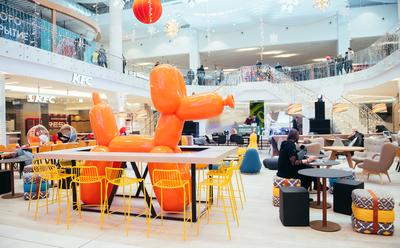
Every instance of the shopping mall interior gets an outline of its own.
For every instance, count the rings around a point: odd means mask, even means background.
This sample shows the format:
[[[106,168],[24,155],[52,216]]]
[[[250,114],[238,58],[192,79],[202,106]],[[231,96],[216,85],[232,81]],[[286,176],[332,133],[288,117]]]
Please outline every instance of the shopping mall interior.
[[[400,247],[400,165],[400,0],[21,0],[0,0],[0,247],[206,247],[319,247],[326,245],[341,247]]]

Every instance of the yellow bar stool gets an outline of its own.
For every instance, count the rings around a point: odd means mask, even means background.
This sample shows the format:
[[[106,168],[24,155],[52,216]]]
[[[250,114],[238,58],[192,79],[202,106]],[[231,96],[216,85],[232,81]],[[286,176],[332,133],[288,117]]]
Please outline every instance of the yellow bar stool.
[[[36,184],[37,193],[36,206],[34,218],[36,220],[38,212],[39,207],[46,207],[46,213],[48,213],[49,199],[49,193],[48,182],[51,181],[53,182],[53,193],[52,192],[53,198],[52,203],[54,203],[54,196],[55,196],[58,204],[58,212],[57,223],[61,222],[60,221],[61,209],[61,197],[62,184],[63,180],[66,186],[67,182],[67,179],[71,177],[71,175],[65,174],[60,172],[55,165],[46,163],[42,163],[35,160],[32,165],[33,169],[33,176],[32,174],[30,193],[28,207],[29,211],[31,202],[34,180],[37,180],[37,178],[40,178],[39,185]],[[46,204],[41,206],[39,204],[40,199],[39,194],[43,181],[45,184],[46,194]],[[55,187],[57,187],[57,191],[55,195],[55,192]],[[66,190],[67,197],[68,199],[68,190]]]
[[[221,223],[220,221],[215,223],[221,224],[225,224],[227,228],[228,238],[231,239],[231,235],[230,230],[228,214],[228,208],[231,208],[232,214],[238,225],[239,225],[236,209],[234,204],[235,198],[233,191],[232,181],[231,183],[234,168],[231,166],[221,173],[208,178],[200,183],[200,187],[198,188],[198,192],[199,200],[201,199],[201,192],[204,187],[206,192],[207,219],[207,223],[211,222],[210,221],[210,213],[212,206],[212,204],[209,189],[212,187],[217,187],[221,188],[219,194],[221,194],[222,207],[222,211],[225,217],[225,221]],[[199,217],[197,225],[197,235],[199,235],[200,225],[201,221],[201,217]],[[224,200],[228,197],[230,205],[228,206]],[[200,213],[201,202],[199,201],[198,206],[198,212]]]
[[[242,165],[243,156],[239,156],[239,161],[238,159],[237,163],[233,163],[233,167],[234,171],[233,173],[235,177],[236,187],[237,185],[237,189],[236,191],[238,192],[242,208],[245,207],[242,205],[244,205],[243,203],[247,201],[245,193],[245,191],[242,178],[240,171],[241,163]]]
[[[109,216],[110,212],[108,198],[108,189],[110,184],[115,186],[122,187],[123,196],[123,200],[124,218],[126,222],[126,234],[128,237],[128,232],[130,221],[130,216],[131,210],[136,210],[141,211],[137,217],[145,214],[148,227],[147,234],[149,237],[150,225],[150,217],[149,210],[145,209],[133,208],[133,204],[131,208],[132,185],[136,185],[136,188],[138,188],[140,183],[144,183],[144,179],[133,178],[131,177],[127,177],[124,168],[114,168],[106,167],[105,171],[106,173],[106,184],[105,203],[105,207]],[[128,200],[126,200],[125,187],[129,186],[129,191]],[[147,206],[145,186],[144,189],[144,206]]]
[[[68,230],[70,226],[71,210],[71,204],[73,208],[76,206],[78,211],[79,216],[81,219],[81,206],[82,204],[80,200],[80,185],[85,184],[89,184],[100,183],[100,192],[99,190],[100,198],[100,204],[96,205],[84,205],[87,206],[96,206],[100,207],[100,228],[103,228],[104,218],[104,201],[102,193],[103,191],[105,178],[99,175],[97,166],[83,166],[79,165],[77,166],[70,167],[72,176],[72,179],[70,183],[70,188],[72,191],[72,184],[74,184],[76,191],[77,201],[75,206],[71,201],[71,194],[68,194],[68,203],[67,226]]]
[[[163,209],[163,190],[176,189],[182,189],[183,195],[183,216],[184,221],[183,239],[186,240],[186,225],[187,219],[186,217],[189,213],[191,223],[192,223],[191,212],[187,213],[186,200],[186,196],[190,194],[190,185],[189,180],[182,180],[180,170],[168,170],[154,169],[152,174],[153,184],[153,189],[160,189],[161,193],[160,206],[160,214],[154,218],[161,217],[161,223],[163,226],[163,216],[165,211]],[[150,206],[154,206],[152,204],[153,193],[151,191],[150,202]],[[182,213],[182,212],[175,212],[169,211],[166,213]],[[173,198],[169,200],[174,200]]]

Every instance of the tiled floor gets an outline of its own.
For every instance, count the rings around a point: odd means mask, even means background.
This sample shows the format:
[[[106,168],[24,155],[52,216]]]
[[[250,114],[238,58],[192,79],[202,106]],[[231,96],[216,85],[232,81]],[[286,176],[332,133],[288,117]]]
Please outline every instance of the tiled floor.
[[[200,236],[196,237],[196,225],[188,226],[188,236],[187,241],[182,241],[182,222],[165,221],[163,227],[158,220],[152,221],[150,237],[146,238],[146,224],[143,218],[132,219],[128,237],[125,236],[125,227],[122,216],[112,216],[105,219],[105,226],[102,231],[99,227],[99,216],[95,213],[84,212],[81,220],[75,213],[72,217],[71,229],[67,230],[65,203],[62,215],[62,224],[56,225],[56,206],[50,206],[48,215],[46,215],[44,209],[40,209],[40,214],[37,221],[33,221],[33,211],[27,212],[27,202],[21,199],[5,200],[0,198],[0,247],[83,247],[87,248],[130,247],[219,247],[325,247],[332,247],[359,248],[371,247],[400,248],[400,232],[395,229],[395,235],[391,237],[358,234],[352,230],[349,216],[333,213],[332,209],[328,209],[328,219],[339,223],[342,227],[341,231],[333,233],[325,233],[316,231],[308,227],[285,227],[281,225],[279,218],[279,209],[272,206],[271,199],[272,176],[276,173],[263,168],[259,175],[243,175],[246,191],[247,201],[243,210],[239,210],[240,228],[231,221],[232,241],[227,240],[225,225],[207,224],[201,224]],[[378,178],[373,176],[370,181],[366,182],[366,188],[387,190],[391,192],[397,201],[395,210],[397,218],[395,224],[396,228],[400,228],[400,208],[398,203],[400,199],[400,173],[394,171],[394,165],[390,172],[393,182],[380,185]],[[310,209],[311,220],[321,219],[321,210]],[[21,180],[17,179],[17,192],[22,192]],[[212,219],[221,219],[223,215],[216,213],[211,216]],[[346,162],[339,166],[339,168],[346,169]],[[329,194],[329,201],[332,202],[332,196]]]

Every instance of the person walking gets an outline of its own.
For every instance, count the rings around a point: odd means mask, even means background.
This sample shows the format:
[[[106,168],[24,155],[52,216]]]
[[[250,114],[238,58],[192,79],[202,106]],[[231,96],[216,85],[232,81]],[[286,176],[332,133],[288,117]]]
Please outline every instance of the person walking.
[[[99,50],[99,57],[98,62],[100,67],[101,66],[107,68],[108,68],[107,61],[106,50],[105,50],[103,45],[101,45],[101,48]]]
[[[201,65],[197,70],[198,85],[205,85],[204,79],[205,77],[205,70],[203,65]]]
[[[344,59],[340,53],[336,58],[336,75],[340,75],[338,74],[342,75],[343,73]]]
[[[74,40],[74,44],[77,57],[79,60],[84,61],[84,54],[88,45],[88,43],[86,39],[84,38],[83,34],[80,34],[80,36]]]
[[[353,72],[353,67],[354,51],[352,50],[353,49],[349,47],[348,50],[348,62],[349,72]]]
[[[125,69],[127,64],[127,61],[123,54],[122,53],[123,67],[123,73],[125,73]]]
[[[94,50],[91,57],[91,62],[96,65],[100,64],[99,63],[99,54],[98,50]]]
[[[187,77],[188,85],[192,85],[193,81],[195,77],[194,71],[192,69],[188,69],[190,70],[187,72]]]

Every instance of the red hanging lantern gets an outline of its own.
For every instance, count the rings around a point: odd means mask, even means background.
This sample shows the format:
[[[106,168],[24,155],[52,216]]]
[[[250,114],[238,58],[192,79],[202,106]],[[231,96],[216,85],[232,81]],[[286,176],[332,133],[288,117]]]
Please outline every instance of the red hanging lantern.
[[[162,14],[162,7],[161,0],[135,0],[132,7],[135,17],[141,22],[147,24],[151,24],[157,22],[160,18]]]

